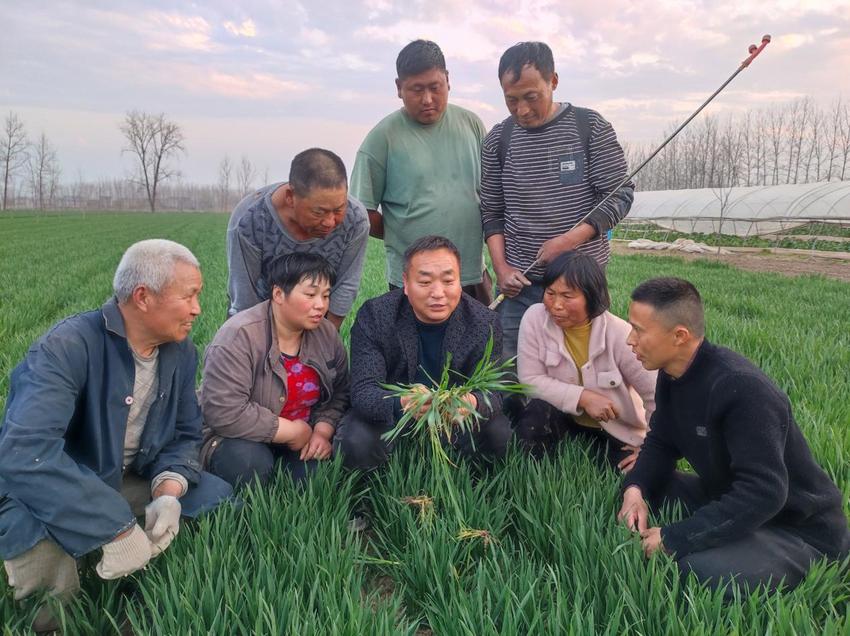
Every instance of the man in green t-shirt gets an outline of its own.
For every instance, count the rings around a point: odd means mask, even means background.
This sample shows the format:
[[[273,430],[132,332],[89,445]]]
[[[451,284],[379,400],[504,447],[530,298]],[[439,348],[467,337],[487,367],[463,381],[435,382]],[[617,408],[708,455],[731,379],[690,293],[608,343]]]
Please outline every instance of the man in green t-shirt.
[[[464,290],[486,305],[492,301],[492,281],[483,266],[483,236],[479,206],[480,148],[486,131],[480,118],[470,111],[448,103],[449,81],[443,54],[436,42],[416,40],[403,48],[398,57],[396,86],[404,107],[385,117],[370,131],[358,151],[351,179],[351,194],[365,205],[369,214],[371,236],[384,239],[387,256],[387,278],[391,289],[402,286],[403,254],[412,243],[423,236],[436,234],[447,237],[458,246],[461,256],[461,280]]]

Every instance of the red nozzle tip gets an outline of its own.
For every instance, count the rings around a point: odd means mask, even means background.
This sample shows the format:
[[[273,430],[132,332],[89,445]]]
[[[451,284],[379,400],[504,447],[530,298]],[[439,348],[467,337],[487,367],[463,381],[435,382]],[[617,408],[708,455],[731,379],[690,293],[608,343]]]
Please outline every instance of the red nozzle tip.
[[[763,36],[762,41],[762,42],[766,42],[769,43],[771,40],[771,36],[768,34],[767,34]]]

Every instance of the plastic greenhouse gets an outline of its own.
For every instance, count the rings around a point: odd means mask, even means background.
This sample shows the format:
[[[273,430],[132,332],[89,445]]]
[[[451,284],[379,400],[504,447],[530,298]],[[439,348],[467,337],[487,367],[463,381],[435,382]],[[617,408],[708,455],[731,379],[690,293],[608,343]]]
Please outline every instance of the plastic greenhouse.
[[[625,221],[629,223],[650,223],[666,229],[684,233],[725,234],[743,237],[776,233],[809,223],[833,223],[850,226],[850,181],[835,181],[831,182],[767,186],[637,192],[630,212]]]

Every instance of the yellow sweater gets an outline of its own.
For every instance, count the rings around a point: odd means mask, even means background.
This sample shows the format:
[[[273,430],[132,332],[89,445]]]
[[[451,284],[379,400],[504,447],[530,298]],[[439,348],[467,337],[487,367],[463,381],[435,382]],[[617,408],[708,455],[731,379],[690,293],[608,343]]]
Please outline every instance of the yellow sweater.
[[[589,344],[591,329],[591,322],[585,323],[587,324],[576,327],[564,329],[564,340],[566,348],[576,365],[578,372],[579,383],[583,384],[581,367],[587,363],[589,356]],[[583,413],[580,415],[574,416],[574,420],[580,425],[597,429],[601,428],[600,424],[587,413]]]

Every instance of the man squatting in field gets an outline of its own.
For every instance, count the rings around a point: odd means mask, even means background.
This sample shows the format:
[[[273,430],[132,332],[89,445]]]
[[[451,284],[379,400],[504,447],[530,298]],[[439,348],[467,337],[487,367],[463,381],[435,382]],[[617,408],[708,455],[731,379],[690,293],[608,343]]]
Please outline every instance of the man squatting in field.
[[[460,274],[460,255],[454,244],[444,237],[425,236],[415,241],[406,251],[404,257],[403,287],[368,301],[360,308],[351,332],[352,385],[352,409],[343,417],[335,438],[335,448],[342,453],[345,466],[366,470],[372,469],[386,462],[395,445],[380,438],[382,434],[392,429],[411,404],[404,398],[389,398],[390,392],[380,386],[385,383],[414,383],[431,387],[441,375],[447,355],[451,354],[451,371],[468,377],[482,358],[491,333],[494,341],[492,355],[498,358],[501,353],[501,336],[497,314],[462,292]],[[504,456],[511,433],[509,422],[501,410],[502,400],[498,393],[489,394],[489,407],[483,395],[473,392],[468,395],[468,407],[476,410],[482,417],[479,430],[472,434],[457,434],[451,442],[460,452],[467,455],[478,452],[493,456]]]
[[[248,195],[238,203],[229,220],[227,234],[229,316],[270,298],[271,291],[268,281],[271,263],[278,255],[295,252],[307,252],[322,255],[336,271],[336,282],[332,289],[327,318],[338,328],[351,308],[358,291],[369,233],[369,222],[366,210],[360,202],[348,195],[347,176],[344,164],[338,156],[327,150],[312,148],[299,153],[292,161],[288,182],[267,185]]]
[[[850,530],[842,508],[842,494],[815,460],[792,414],[789,399],[765,374],[742,355],[712,344],[704,336],[704,313],[699,293],[689,282],[671,277],[648,280],[634,290],[628,316],[632,329],[627,340],[645,369],[658,369],[655,412],[636,464],[624,481],[623,502],[618,516],[632,529],[640,532],[646,556],[660,550],[673,555],[683,576],[689,573],[715,587],[734,578],[746,589],[764,583],[774,590],[783,579],[791,588],[801,582],[813,562],[820,559],[841,560],[850,552]],[[649,527],[649,510],[677,502],[687,511],[685,519],[660,527]],[[686,474],[675,470],[678,459],[685,458],[697,474]],[[728,585],[723,592],[730,599],[733,593]]]
[[[180,516],[192,518],[214,507],[232,491],[227,482],[201,471],[197,460],[201,438],[201,412],[195,395],[196,351],[188,335],[200,309],[198,298],[203,283],[197,259],[185,246],[166,240],[145,240],[132,245],[122,257],[113,280],[114,295],[99,309],[61,320],[32,346],[24,360],[12,371],[9,398],[0,437],[0,553],[16,600],[45,589],[64,601],[80,587],[76,559],[102,548],[95,572],[104,579],[114,579],[138,570],[167,548],[179,530]],[[41,609],[33,627],[46,631],[56,624],[47,607]],[[136,516],[145,514],[144,531],[137,523]]]
[[[384,240],[387,259],[387,279],[392,289],[402,286],[403,255],[408,246],[424,235],[438,235],[450,237],[458,247],[461,257],[461,282],[464,291],[488,306],[492,300],[492,282],[483,265],[483,238],[479,208],[480,150],[486,131],[480,118],[474,113],[448,102],[450,86],[444,55],[436,43],[417,39],[405,46],[396,59],[397,77],[394,83],[404,106],[384,118],[368,133],[357,154],[351,180],[351,191],[368,209],[371,227],[371,235]]]
[[[484,140],[482,148],[481,213],[484,234],[497,278],[498,289],[507,297],[498,308],[504,336],[504,358],[516,356],[520,322],[527,307],[542,301],[544,289],[540,283],[545,265],[562,252],[578,249],[592,255],[604,268],[610,253],[607,234],[629,211],[633,198],[633,183],[622,185],[601,208],[583,222],[578,222],[626,176],[627,168],[623,152],[612,127],[598,112],[552,101],[558,82],[551,49],[542,42],[522,42],[508,49],[500,59],[498,76],[511,117],[493,127]],[[525,276],[522,272],[535,263]]]

